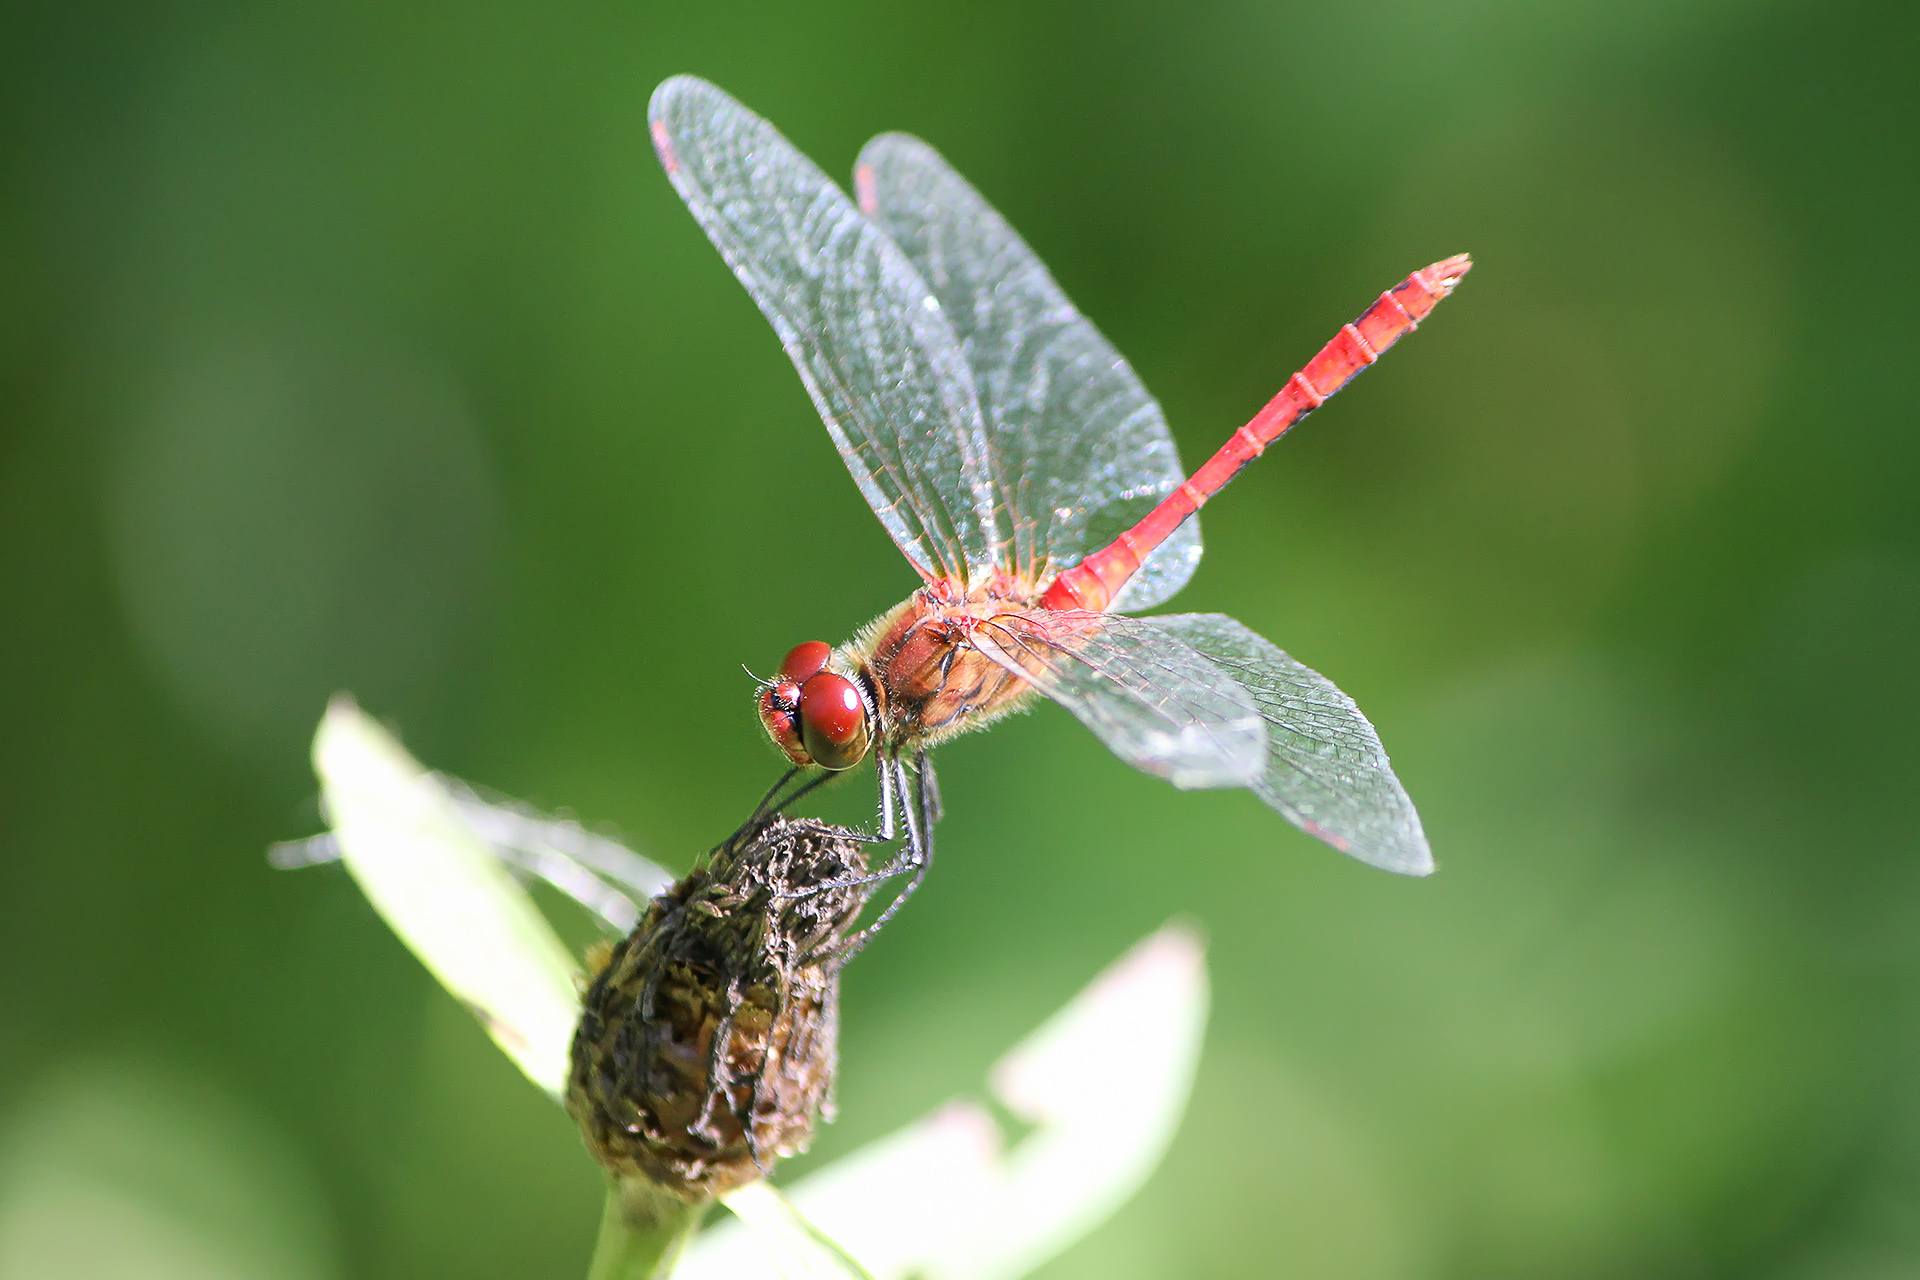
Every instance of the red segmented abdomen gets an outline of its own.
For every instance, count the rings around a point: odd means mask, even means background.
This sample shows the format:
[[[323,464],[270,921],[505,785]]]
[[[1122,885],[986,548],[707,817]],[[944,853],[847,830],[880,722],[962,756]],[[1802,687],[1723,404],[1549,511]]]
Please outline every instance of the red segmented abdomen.
[[[1251,460],[1288,429],[1328,399],[1397,340],[1425,318],[1472,266],[1464,253],[1424,268],[1380,296],[1358,319],[1346,326],[1260,410],[1193,474],[1126,533],[1059,575],[1041,600],[1048,609],[1104,609],[1151,552]]]

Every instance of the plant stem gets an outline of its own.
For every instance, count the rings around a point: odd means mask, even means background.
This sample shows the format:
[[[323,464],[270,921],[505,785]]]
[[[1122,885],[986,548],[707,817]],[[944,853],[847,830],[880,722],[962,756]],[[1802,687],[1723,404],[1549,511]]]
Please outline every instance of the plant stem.
[[[641,1179],[616,1179],[610,1184],[594,1255],[587,1280],[666,1280],[708,1208],[708,1203],[690,1204]]]

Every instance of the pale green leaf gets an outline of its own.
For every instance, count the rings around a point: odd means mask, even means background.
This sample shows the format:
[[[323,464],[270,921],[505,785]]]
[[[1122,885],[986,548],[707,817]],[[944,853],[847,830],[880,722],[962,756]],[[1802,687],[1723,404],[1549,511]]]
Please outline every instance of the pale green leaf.
[[[762,1180],[738,1187],[724,1198],[725,1205],[754,1233],[757,1246],[772,1262],[781,1280],[872,1280],[867,1271],[839,1245],[800,1214],[790,1202]],[[687,1275],[690,1271],[683,1269],[675,1274]]]
[[[880,1280],[1007,1280],[1027,1273],[1102,1221],[1135,1192],[1156,1165],[1185,1105],[1206,1016],[1207,991],[1202,947],[1191,931],[1175,924],[1144,941],[993,1067],[988,1086],[1006,1108],[1035,1127],[1010,1149],[987,1108],[960,1100],[796,1185],[790,1202],[762,1183],[738,1189],[725,1199],[738,1220],[697,1239],[676,1274],[691,1280],[768,1276],[769,1280]],[[537,1085],[557,1098],[565,1087],[569,1043],[578,1012],[576,964],[503,862],[503,840],[518,847],[520,866],[550,878],[552,858],[640,893],[664,874],[643,861],[587,868],[580,833],[506,806],[488,806],[420,767],[385,730],[343,697],[332,704],[315,740],[315,761],[340,855],[378,912],[445,987],[477,1014],[501,1047]],[[642,1231],[616,1217],[600,1261],[650,1270],[642,1255],[666,1264],[691,1221]],[[561,886],[591,908],[598,899],[584,881]]]
[[[332,703],[315,739],[314,755],[333,838],[285,847],[289,865],[340,857],[384,920],[452,995],[473,1010],[500,1046],[536,1084],[557,1099],[565,1088],[570,1040],[578,1017],[577,966],[509,869],[508,862],[548,881],[615,926],[671,881],[666,872],[614,843],[512,804],[488,804],[464,787],[422,769],[388,732],[343,696]],[[592,1270],[593,1280],[644,1280],[664,1274],[699,1220],[700,1210],[639,1183],[612,1183]],[[748,1187],[734,1193],[735,1213],[756,1225],[792,1280],[868,1280],[857,1264],[767,1187]]]
[[[346,866],[379,914],[446,989],[475,1013],[501,1048],[535,1084],[557,1099],[566,1085],[569,1045],[578,1015],[577,965],[522,887],[457,813],[446,786],[412,759],[393,736],[343,696],[331,703],[314,742],[314,763],[323,785],[324,806]]]
[[[979,1104],[959,1100],[795,1185],[788,1193],[794,1206],[881,1280],[923,1275],[938,1280],[1006,1280],[1027,1274],[1106,1218],[1140,1187],[1160,1159],[1185,1107],[1204,1029],[1208,993],[1202,944],[1190,929],[1175,923],[1146,939],[995,1065],[990,1074],[990,1089],[1010,1110],[1036,1127],[1009,1150],[993,1116]],[[730,1223],[697,1239],[676,1274],[682,1280],[796,1280],[762,1247],[757,1216],[752,1231]]]

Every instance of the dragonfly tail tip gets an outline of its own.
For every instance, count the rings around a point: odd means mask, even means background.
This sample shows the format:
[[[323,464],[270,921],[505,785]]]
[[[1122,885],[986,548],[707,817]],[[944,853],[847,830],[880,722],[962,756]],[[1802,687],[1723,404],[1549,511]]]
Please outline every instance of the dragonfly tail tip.
[[[1425,274],[1437,284],[1444,295],[1462,278],[1468,273],[1472,266],[1470,255],[1462,253],[1437,262],[1427,268]]]

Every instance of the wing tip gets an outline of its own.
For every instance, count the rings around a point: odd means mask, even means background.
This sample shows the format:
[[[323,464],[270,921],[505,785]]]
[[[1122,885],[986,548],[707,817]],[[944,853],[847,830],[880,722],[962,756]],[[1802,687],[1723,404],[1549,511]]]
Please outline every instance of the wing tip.
[[[667,173],[671,175],[679,171],[680,166],[664,121],[656,119],[650,122],[650,132],[653,144],[660,162]]]
[[[690,94],[704,91],[723,92],[706,80],[694,75],[682,73],[667,77],[655,87],[649,99],[648,119],[656,121],[662,118],[670,107],[679,99]]]
[[[899,163],[902,153],[921,165],[932,162],[943,168],[948,168],[937,150],[916,135],[902,131],[888,131],[874,136],[862,148],[856,161],[854,179],[856,200],[863,215],[873,219],[880,209],[879,168]]]
[[[1305,833],[1362,863],[1393,874],[1414,878],[1426,878],[1438,869],[1423,833],[1416,833],[1412,840],[1394,842],[1383,847],[1356,847],[1352,840],[1327,829],[1309,819],[1295,818],[1296,825]]]
[[[1429,878],[1438,870],[1430,850],[1423,845],[1417,850],[1400,850],[1380,851],[1345,848],[1335,845],[1340,851],[1370,867],[1398,876],[1414,879]]]
[[[1425,840],[1421,837],[1416,844],[1408,845],[1397,844],[1380,850],[1343,850],[1360,861],[1389,873],[1410,878],[1424,878],[1432,876],[1437,871],[1437,865]]]
[[[716,97],[730,103],[734,102],[725,92],[710,82],[692,74],[678,74],[665,79],[656,86],[649,99],[648,117],[651,140],[664,169],[671,175],[680,172],[680,162],[673,145],[667,121],[678,104],[690,98]]]
[[[1424,878],[1432,876],[1438,868],[1429,848],[1423,843],[1412,857],[1396,860],[1392,862],[1384,861],[1374,864],[1391,873],[1411,878]]]

